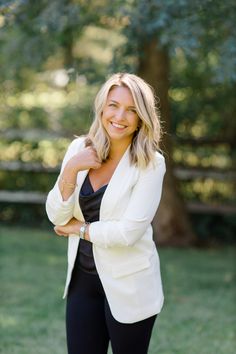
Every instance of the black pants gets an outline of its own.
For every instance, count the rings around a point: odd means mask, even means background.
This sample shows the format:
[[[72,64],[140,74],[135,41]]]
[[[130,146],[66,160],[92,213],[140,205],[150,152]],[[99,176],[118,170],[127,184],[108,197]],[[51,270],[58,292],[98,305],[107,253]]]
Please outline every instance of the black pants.
[[[72,280],[70,285],[67,299],[66,318],[67,341],[68,351],[69,354],[106,354],[108,349],[109,340],[111,343],[113,354],[147,354],[149,344],[152,331],[156,316],[153,316],[145,320],[130,324],[119,323],[112,315],[101,283],[98,275],[90,274],[84,272],[76,267],[73,272]]]

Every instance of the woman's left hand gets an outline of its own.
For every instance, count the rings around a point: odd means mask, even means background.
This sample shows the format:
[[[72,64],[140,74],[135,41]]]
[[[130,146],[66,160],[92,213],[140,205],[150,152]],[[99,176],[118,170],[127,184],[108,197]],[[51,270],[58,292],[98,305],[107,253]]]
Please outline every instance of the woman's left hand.
[[[60,236],[63,236],[68,237],[70,233],[71,234],[78,234],[79,236],[80,227],[81,227],[83,223],[75,218],[72,218],[66,225],[62,226],[55,226],[54,229],[55,233]]]

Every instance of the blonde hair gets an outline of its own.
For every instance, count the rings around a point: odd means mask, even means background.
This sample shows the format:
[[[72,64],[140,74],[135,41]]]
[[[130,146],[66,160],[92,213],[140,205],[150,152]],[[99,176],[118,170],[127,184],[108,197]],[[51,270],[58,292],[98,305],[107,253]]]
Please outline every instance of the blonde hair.
[[[140,168],[145,168],[151,162],[155,162],[155,153],[159,148],[159,144],[161,136],[160,115],[159,111],[157,107],[153,90],[144,80],[134,74],[124,73],[118,73],[111,76],[103,85],[97,94],[94,105],[95,117],[88,134],[86,144],[89,145],[93,144],[96,149],[99,158],[104,161],[108,158],[110,149],[110,140],[102,124],[102,113],[107,100],[108,95],[112,88],[119,86],[127,87],[131,92],[140,121],[138,130],[135,133],[131,142],[130,155],[131,163],[136,165]]]

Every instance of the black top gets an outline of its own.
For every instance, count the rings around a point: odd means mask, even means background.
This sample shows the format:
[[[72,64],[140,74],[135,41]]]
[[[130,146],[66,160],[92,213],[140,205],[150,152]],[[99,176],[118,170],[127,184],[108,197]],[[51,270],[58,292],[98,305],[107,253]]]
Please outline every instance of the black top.
[[[108,185],[103,186],[95,192],[94,191],[92,186],[88,175],[87,175],[80,191],[79,198],[79,202],[84,218],[86,222],[94,222],[99,220],[100,207],[102,198],[107,186]],[[91,242],[86,240],[80,239],[80,241],[76,261],[77,265],[84,271],[94,274],[97,274],[96,268],[93,255],[92,244]]]

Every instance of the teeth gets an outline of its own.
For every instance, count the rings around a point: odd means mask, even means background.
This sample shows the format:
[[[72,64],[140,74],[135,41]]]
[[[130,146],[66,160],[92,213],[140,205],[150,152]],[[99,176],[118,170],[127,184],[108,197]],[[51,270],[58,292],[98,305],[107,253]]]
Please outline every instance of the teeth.
[[[112,122],[112,124],[114,127],[121,128],[125,128],[125,126],[123,125],[121,125],[117,123]]]

